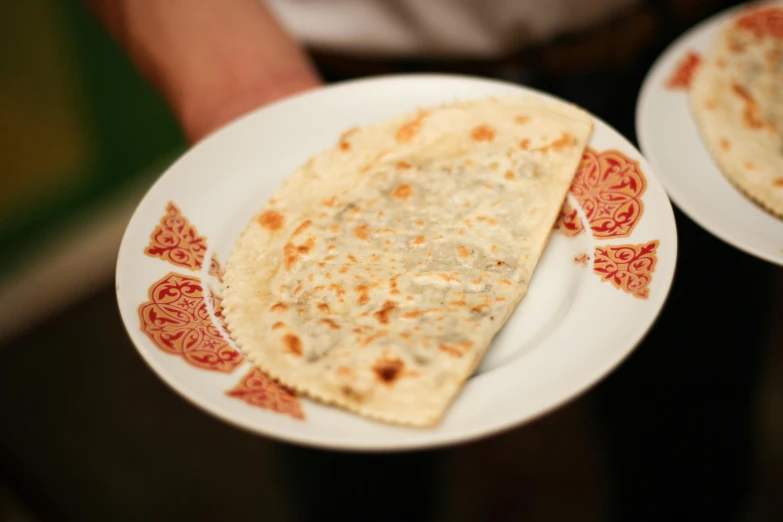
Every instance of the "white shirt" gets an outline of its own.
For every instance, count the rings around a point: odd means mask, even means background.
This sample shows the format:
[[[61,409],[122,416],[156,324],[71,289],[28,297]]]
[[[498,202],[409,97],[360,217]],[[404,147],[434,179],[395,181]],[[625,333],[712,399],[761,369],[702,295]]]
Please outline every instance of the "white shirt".
[[[537,42],[544,42],[562,33],[588,28],[621,13],[641,0],[266,0],[276,17],[292,35],[312,48],[358,56],[406,56],[427,55],[433,57],[492,58]]]

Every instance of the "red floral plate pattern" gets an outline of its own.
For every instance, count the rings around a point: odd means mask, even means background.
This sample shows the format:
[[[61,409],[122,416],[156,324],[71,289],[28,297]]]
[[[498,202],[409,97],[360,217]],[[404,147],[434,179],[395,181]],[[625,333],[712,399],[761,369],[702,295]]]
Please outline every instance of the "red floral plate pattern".
[[[600,379],[633,349],[657,316],[671,285],[676,255],[676,233],[671,209],[665,194],[639,152],[603,122],[596,120],[595,132],[578,171],[556,232],[552,235],[526,295],[439,426],[426,430],[383,425],[297,396],[245,361],[224,327],[220,306],[222,265],[245,224],[282,181],[309,156],[331,145],[347,127],[371,123],[421,106],[506,93],[547,97],[540,93],[510,84],[464,77],[423,75],[383,77],[324,88],[259,110],[224,128],[189,151],[160,178],[137,208],[123,239],[117,266],[117,295],[122,318],[138,351],[160,377],[196,405],[232,424],[269,436],[301,444],[349,450],[386,450],[431,447],[474,439],[518,425],[562,403]]]

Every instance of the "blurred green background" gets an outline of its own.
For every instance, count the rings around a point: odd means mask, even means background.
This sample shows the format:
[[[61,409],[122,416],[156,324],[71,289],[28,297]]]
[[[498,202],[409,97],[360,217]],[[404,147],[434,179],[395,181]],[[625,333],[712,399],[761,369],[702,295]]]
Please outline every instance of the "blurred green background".
[[[101,220],[99,209],[107,203],[138,193],[137,187],[147,186],[160,172],[165,163],[185,147],[184,139],[168,108],[132,67],[127,57],[80,2],[71,0],[27,0],[19,2],[6,2],[0,20],[0,45],[11,52],[0,52],[0,168],[3,180],[0,196],[0,240],[4,254],[0,259],[0,280],[11,277],[54,236],[86,213],[94,220]]]

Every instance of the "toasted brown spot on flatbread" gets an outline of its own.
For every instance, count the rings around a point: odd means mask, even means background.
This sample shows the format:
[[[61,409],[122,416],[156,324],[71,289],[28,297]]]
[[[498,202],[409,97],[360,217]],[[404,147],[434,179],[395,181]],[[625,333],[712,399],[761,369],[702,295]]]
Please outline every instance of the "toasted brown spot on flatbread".
[[[321,323],[326,325],[331,329],[335,330],[339,330],[340,326],[333,320],[329,318],[325,318],[320,320]]]
[[[726,139],[725,138],[720,140],[720,145],[721,149],[725,150],[729,150],[730,148],[730,142]]]
[[[403,144],[410,143],[420,130],[423,123],[424,118],[428,115],[428,111],[419,111],[418,115],[412,120],[401,126],[395,137],[397,142]]]
[[[284,312],[288,310],[288,306],[285,303],[279,302],[270,307],[270,310],[274,312]]]
[[[571,135],[566,132],[562,132],[560,138],[545,146],[540,149],[542,151],[546,151],[551,150],[558,151],[563,149],[574,145],[574,139]]]
[[[525,115],[519,115],[514,118],[515,123],[519,124],[523,124],[530,120],[530,117]]]
[[[319,311],[328,312],[330,311],[330,308],[328,304],[322,302],[317,304],[317,308]]]
[[[367,240],[369,237],[369,225],[365,223],[365,224],[354,227],[354,233],[356,237],[363,240]]]
[[[298,246],[290,242],[285,245],[283,249],[285,267],[290,270],[302,254],[308,254],[312,249],[314,245],[314,238],[310,237],[304,244]]]
[[[347,139],[353,134],[358,131],[358,127],[354,127],[343,133],[340,138],[339,142],[339,146],[340,150],[344,151],[348,151],[352,148],[350,144]]]
[[[522,140],[521,140],[519,145],[522,150],[528,150],[530,144],[530,140],[526,138]]]
[[[281,328],[285,326],[285,323],[281,322],[278,321],[272,325],[272,330]]]
[[[404,184],[400,184],[394,191],[391,196],[396,199],[400,199],[402,200],[411,198],[412,193],[412,189],[410,185]]]
[[[380,310],[376,311],[373,315],[381,324],[389,324],[389,315],[393,309],[397,307],[397,303],[394,301],[386,301],[382,306]]]
[[[382,359],[376,362],[373,370],[381,383],[390,386],[398,379],[402,376],[403,370],[405,368],[405,364],[402,360],[394,358],[396,359]]]
[[[462,351],[450,345],[441,343],[442,344],[438,344],[438,349],[444,352],[453,357],[459,358],[463,356]]]
[[[467,302],[463,300],[456,300],[451,302],[448,304],[455,306],[463,306],[467,305]]]
[[[743,118],[746,125],[752,129],[757,129],[765,126],[765,122],[759,114],[759,108],[758,104],[751,94],[742,86],[735,82],[732,85],[732,91],[743,100],[744,104]]]
[[[403,361],[398,358],[393,359],[382,359],[377,361],[373,368],[373,370],[380,381],[382,383],[386,385],[391,385],[401,377],[405,365]]]
[[[462,258],[466,258],[470,256],[471,252],[471,249],[465,246],[461,246],[457,248],[457,252],[458,256]]]
[[[764,37],[781,40],[783,39],[783,8],[775,4],[755,6],[746,10],[734,20],[734,26],[738,28],[751,33],[757,38],[764,38]]]
[[[338,200],[336,196],[334,196],[330,198],[323,201],[324,206],[332,207],[333,208],[337,206],[338,202]]]
[[[300,245],[297,247],[297,251],[302,254],[306,254],[310,252],[314,245],[314,238],[310,237],[304,244]]]
[[[381,338],[385,337],[388,333],[384,331],[381,331],[369,336],[366,338],[361,342],[361,346],[364,347],[370,344],[374,341]]]
[[[293,334],[287,334],[283,337],[283,341],[288,352],[294,355],[298,356],[302,356],[302,344],[301,339],[297,336]]]
[[[471,139],[477,142],[490,142],[494,140],[495,135],[495,131],[491,126],[484,124],[472,128],[471,135]]]
[[[312,223],[312,221],[308,219],[301,224],[295,230],[292,235],[292,237],[295,237],[309,227]]]
[[[413,242],[414,245],[418,245],[422,244],[426,241],[425,237],[420,235],[421,236],[416,237]]]
[[[757,167],[756,166],[753,162],[749,161],[746,161],[745,163],[745,167],[749,170],[753,170]]]
[[[778,187],[783,187],[783,178],[778,178],[773,181],[773,186]]]
[[[390,292],[392,295],[396,295],[400,293],[398,287],[398,282],[397,282],[400,276],[396,275],[390,279]]]
[[[731,38],[728,43],[728,47],[731,52],[736,54],[744,52],[746,46],[736,38]]]
[[[511,170],[507,170],[505,174],[504,175],[505,179],[509,180],[513,180],[515,178],[514,174]]]
[[[285,219],[282,214],[274,210],[267,210],[259,215],[258,220],[260,225],[268,230],[273,231],[279,230],[284,224]]]

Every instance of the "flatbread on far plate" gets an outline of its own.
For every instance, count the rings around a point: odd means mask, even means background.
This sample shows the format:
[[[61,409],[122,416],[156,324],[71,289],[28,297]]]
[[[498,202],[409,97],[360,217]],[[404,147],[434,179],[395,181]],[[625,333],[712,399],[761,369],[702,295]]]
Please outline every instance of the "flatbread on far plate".
[[[743,10],[722,29],[695,74],[690,92],[690,100],[693,114],[708,149],[723,173],[736,187],[754,201],[778,217],[783,218],[783,6],[776,4],[756,6]]]
[[[247,357],[269,375],[308,397],[378,420],[415,426],[436,425],[483,355],[490,343],[523,296],[552,229],[592,131],[592,120],[585,112],[567,104],[532,97],[477,100],[429,109],[344,134],[335,146],[320,153],[295,172],[247,226],[229,257],[225,274],[224,313],[231,334]]]

